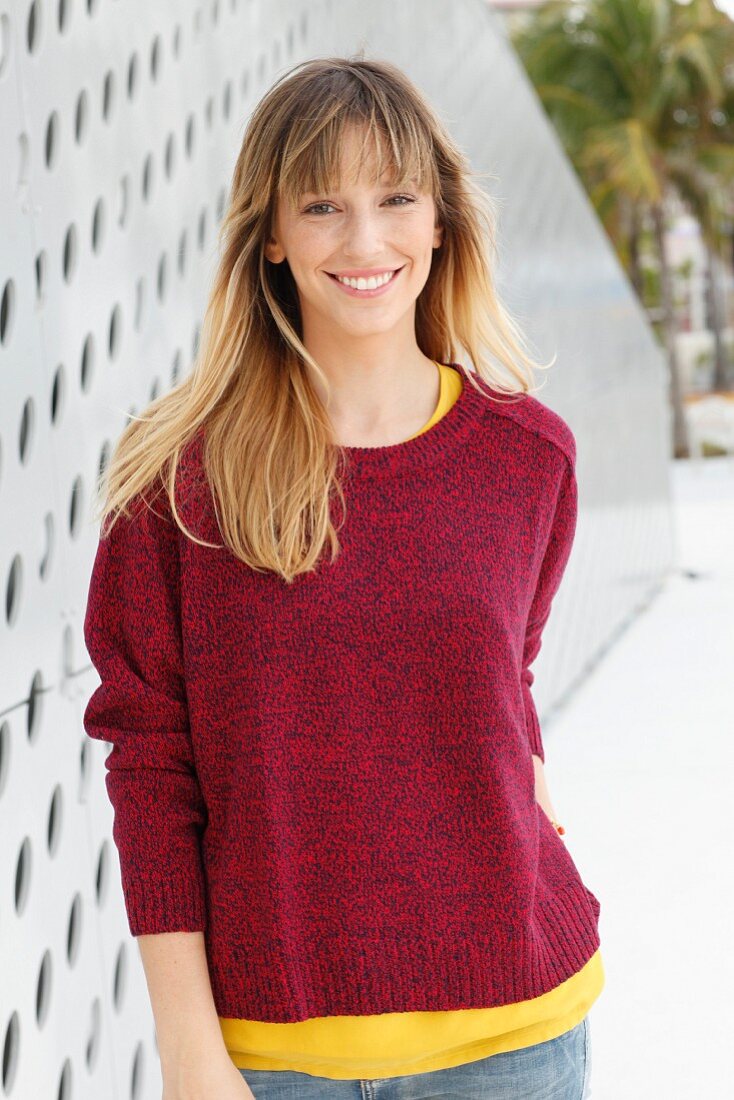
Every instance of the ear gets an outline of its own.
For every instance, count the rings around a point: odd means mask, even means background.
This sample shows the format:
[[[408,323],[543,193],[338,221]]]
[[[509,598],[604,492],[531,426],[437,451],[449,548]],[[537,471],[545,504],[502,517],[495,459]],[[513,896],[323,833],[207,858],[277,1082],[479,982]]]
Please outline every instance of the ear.
[[[270,238],[266,243],[264,247],[264,252],[266,259],[275,264],[282,262],[285,258],[285,254],[282,248],[274,238]]]
[[[435,249],[440,247],[443,243],[444,230],[442,226],[438,225],[434,228],[433,248]]]

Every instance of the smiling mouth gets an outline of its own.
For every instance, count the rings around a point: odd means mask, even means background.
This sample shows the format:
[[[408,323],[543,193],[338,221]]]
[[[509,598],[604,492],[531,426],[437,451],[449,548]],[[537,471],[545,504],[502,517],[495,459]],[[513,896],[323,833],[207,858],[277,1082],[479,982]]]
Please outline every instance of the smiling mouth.
[[[364,285],[362,286],[354,286],[353,283],[360,283],[367,284],[370,279],[378,278],[373,276],[367,277],[355,277],[348,281],[344,278],[330,272],[326,272],[327,275],[344,288],[353,292],[364,294],[374,293],[383,289],[391,284],[405,265],[379,276],[382,281],[375,286]],[[384,277],[389,274],[389,278]]]

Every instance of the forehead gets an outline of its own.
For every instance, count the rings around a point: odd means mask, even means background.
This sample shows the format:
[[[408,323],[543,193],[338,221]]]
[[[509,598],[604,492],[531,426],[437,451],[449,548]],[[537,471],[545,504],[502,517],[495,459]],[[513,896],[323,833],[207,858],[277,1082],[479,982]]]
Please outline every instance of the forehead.
[[[419,177],[426,174],[426,163],[429,158],[415,134],[413,140],[401,141],[401,134],[384,132],[377,127],[353,121],[335,119],[333,126],[326,126],[302,144],[299,152],[287,156],[281,167],[280,182],[286,190],[310,188],[314,183],[321,188],[324,183],[365,179],[375,182],[389,181],[394,178]]]
[[[412,164],[399,165],[382,142],[377,150],[374,141],[345,135],[338,149],[327,154],[321,164],[311,165],[304,175],[303,183],[305,187],[320,187],[327,183],[342,186],[357,184],[389,185],[397,179],[409,179],[417,184],[418,177]]]
[[[396,181],[394,170],[384,172],[378,179],[368,173],[364,173],[359,177],[354,174],[349,177],[340,177],[330,189],[339,190],[347,190],[353,187],[373,185],[377,189],[382,189],[393,186]],[[417,176],[413,176],[400,180],[401,183],[417,188],[421,185]],[[319,188],[301,190],[302,195],[316,194]]]
[[[342,129],[335,149],[328,159],[331,164],[338,163],[344,175],[352,173],[365,172],[376,177],[378,172],[386,174],[395,171],[397,158],[386,136],[375,131],[370,131],[349,124]]]

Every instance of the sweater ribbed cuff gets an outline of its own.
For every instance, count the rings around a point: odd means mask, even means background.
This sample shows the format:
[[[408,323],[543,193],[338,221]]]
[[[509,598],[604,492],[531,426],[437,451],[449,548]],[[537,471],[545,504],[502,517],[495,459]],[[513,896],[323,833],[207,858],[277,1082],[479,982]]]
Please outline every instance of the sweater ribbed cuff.
[[[545,762],[545,754],[540,726],[536,708],[529,683],[523,677],[522,684],[522,690],[527,734],[532,754],[539,756],[541,761]]]
[[[205,893],[203,878],[195,874],[177,874],[160,880],[147,874],[146,879],[122,880],[123,894],[130,931],[133,936],[179,931],[205,931],[207,926]]]

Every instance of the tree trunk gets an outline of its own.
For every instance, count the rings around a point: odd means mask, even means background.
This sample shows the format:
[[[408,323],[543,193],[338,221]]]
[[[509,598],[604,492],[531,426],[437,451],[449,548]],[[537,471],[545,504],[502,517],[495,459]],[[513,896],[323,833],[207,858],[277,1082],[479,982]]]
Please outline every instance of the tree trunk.
[[[660,265],[660,285],[663,335],[667,354],[670,382],[670,397],[673,413],[673,454],[675,458],[684,458],[690,456],[687,428],[683,406],[679,359],[676,340],[671,277],[665,246],[664,212],[662,203],[652,205],[651,210]]]
[[[633,201],[631,205],[631,211],[629,239],[630,274],[632,283],[637,293],[639,301],[643,303],[643,281],[640,263],[640,237],[641,229],[639,211],[637,203]]]
[[[714,370],[711,389],[721,392],[726,388],[727,372],[727,362],[722,330],[724,321],[721,303],[720,283],[715,253],[709,244],[705,241],[707,286],[708,312],[709,323],[714,339]]]

